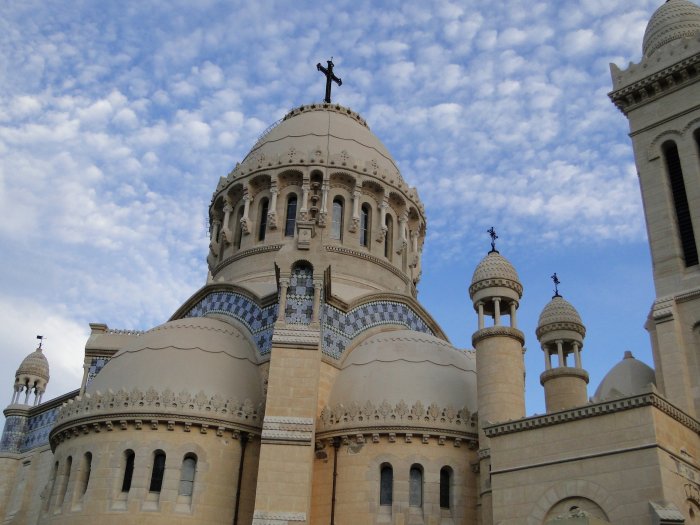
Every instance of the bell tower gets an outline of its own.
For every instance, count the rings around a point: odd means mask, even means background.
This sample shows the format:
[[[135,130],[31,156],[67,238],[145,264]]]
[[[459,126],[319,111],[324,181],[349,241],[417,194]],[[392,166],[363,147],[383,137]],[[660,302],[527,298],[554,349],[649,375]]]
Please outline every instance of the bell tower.
[[[652,259],[656,298],[646,325],[651,338],[658,385],[669,401],[695,417],[700,413],[700,267],[698,256],[700,241],[700,68],[700,7],[687,0],[668,0],[653,15],[646,29],[643,42],[643,57],[637,65],[632,63],[624,70],[610,64],[613,86],[610,98],[628,119],[641,190]]]

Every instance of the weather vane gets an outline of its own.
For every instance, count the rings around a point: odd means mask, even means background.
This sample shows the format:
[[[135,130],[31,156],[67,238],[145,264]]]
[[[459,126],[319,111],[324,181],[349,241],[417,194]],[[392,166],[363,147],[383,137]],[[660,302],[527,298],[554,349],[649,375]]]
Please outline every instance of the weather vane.
[[[333,74],[333,69],[334,65],[332,59],[327,61],[327,68],[324,68],[319,62],[317,65],[317,70],[322,72],[326,77],[326,86],[324,102],[331,103],[331,91],[332,81],[336,82],[338,86],[342,86],[342,80]]]
[[[560,283],[560,281],[556,273],[556,271],[551,277],[554,283],[555,287],[555,295],[552,297],[561,297],[561,296],[558,291],[558,286]]]
[[[37,348],[41,349],[43,344],[44,336],[41,335],[37,335],[36,338],[40,341],[39,343],[39,347]]]
[[[495,245],[496,239],[498,239],[499,238],[493,226],[486,232],[490,234],[491,240],[491,249],[489,253],[493,252],[498,253],[498,250],[496,250]]]

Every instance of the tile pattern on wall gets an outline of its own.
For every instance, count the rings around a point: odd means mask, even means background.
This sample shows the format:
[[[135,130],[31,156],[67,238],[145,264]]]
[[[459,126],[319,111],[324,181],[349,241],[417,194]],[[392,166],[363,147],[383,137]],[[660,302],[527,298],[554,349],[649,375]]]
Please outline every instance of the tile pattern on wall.
[[[26,433],[22,442],[20,452],[24,452],[39,446],[47,445],[49,441],[49,434],[52,427],[57,418],[60,407],[56,407],[31,417],[27,420]]]
[[[290,283],[287,292],[285,315],[287,324],[310,324],[313,314],[313,299],[314,295],[313,274],[313,269],[306,267],[295,267],[290,277]]]
[[[110,356],[93,356],[91,360],[86,380],[86,386],[90,384],[94,379],[96,375],[100,372],[110,359]]]

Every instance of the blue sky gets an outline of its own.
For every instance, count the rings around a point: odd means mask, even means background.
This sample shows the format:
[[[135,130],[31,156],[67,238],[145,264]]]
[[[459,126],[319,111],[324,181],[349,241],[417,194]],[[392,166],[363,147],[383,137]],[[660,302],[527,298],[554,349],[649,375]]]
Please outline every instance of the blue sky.
[[[325,81],[314,65],[332,56],[344,86],[334,89],[333,101],[357,110],[391,151],[408,183],[416,187],[427,208],[428,228],[419,298],[458,347],[468,348],[477,323],[467,292],[473,269],[489,248],[488,227],[495,226],[500,236],[497,248],[515,264],[525,288],[518,319],[526,336],[527,413],[543,412],[543,394],[538,380],[544,361],[534,334],[538,314],[552,295],[551,273],[559,272],[562,294],[577,307],[589,331],[581,357],[591,376],[589,395],[627,348],[651,365],[648,337],[642,327],[654,296],[641,202],[626,120],[606,97],[611,88],[608,63],[639,62],[645,25],[662,0],[478,1],[295,2],[137,1],[72,2],[13,0],[4,4],[0,25],[0,288],[0,403],[9,403],[14,371],[42,333],[52,373],[47,399],[79,386],[88,322],[103,322],[114,328],[147,329],[166,320],[206,280],[207,207],[215,186],[245,155],[259,134],[293,107],[323,99]]]

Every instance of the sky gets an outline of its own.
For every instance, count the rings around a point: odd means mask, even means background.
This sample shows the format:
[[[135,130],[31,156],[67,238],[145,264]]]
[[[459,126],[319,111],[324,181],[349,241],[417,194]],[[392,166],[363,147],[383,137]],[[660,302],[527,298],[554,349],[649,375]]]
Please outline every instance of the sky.
[[[294,107],[323,100],[325,81],[314,65],[332,58],[343,85],[333,90],[333,101],[359,112],[393,155],[406,182],[417,188],[429,221],[418,297],[458,348],[469,348],[477,320],[467,293],[473,270],[490,247],[487,228],[496,227],[499,252],[513,263],[525,288],[517,318],[526,338],[527,414],[545,412],[539,379],[545,363],[534,333],[539,313],[553,295],[552,272],[560,275],[562,295],[578,309],[588,330],[581,358],[590,375],[589,396],[626,350],[652,365],[649,341],[643,325],[654,297],[643,213],[627,122],[606,96],[611,89],[609,63],[639,62],[645,25],[662,0],[570,0],[566,2],[498,0],[433,0],[308,2],[182,0],[100,1],[10,0],[3,3],[0,30],[0,405],[9,404],[16,367],[36,346],[36,334],[44,335],[51,374],[46,400],[79,387],[89,322],[103,322],[114,328],[146,330],[163,322],[207,279],[207,208],[218,180],[242,160],[261,132]]]

